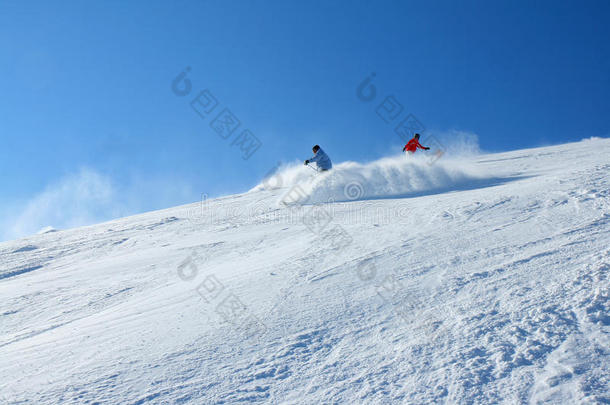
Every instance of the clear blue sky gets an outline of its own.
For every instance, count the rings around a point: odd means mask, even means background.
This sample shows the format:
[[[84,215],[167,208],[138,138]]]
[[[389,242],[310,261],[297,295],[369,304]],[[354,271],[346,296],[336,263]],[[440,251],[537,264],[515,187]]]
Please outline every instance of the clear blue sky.
[[[335,161],[372,160],[402,146],[400,138],[375,113],[376,105],[391,94],[404,106],[404,114],[413,113],[432,134],[458,130],[477,134],[481,150],[501,151],[577,140],[610,134],[610,1],[277,1],[150,1],[58,2],[0,1],[0,135],[1,145],[0,174],[2,225],[10,228],[27,207],[32,212],[51,211],[29,227],[56,221],[47,225],[78,224],[66,220],[74,209],[100,211],[87,217],[97,219],[195,201],[202,191],[212,196],[244,191],[257,183],[277,162],[307,159],[312,145],[319,142]],[[125,201],[95,205],[96,196],[88,196],[90,208],[66,202],[84,194],[55,195],[81,185],[83,169],[90,175],[113,191],[99,198]],[[224,108],[230,109],[242,124],[230,138],[224,141],[208,124]],[[203,89],[209,89],[220,104],[203,120],[191,108],[189,102]],[[247,161],[232,141],[248,128],[263,144]],[[356,98],[356,87],[374,71],[378,98],[367,104]],[[180,98],[170,90],[173,79],[189,65],[192,93]],[[4,239],[20,233],[5,230]]]

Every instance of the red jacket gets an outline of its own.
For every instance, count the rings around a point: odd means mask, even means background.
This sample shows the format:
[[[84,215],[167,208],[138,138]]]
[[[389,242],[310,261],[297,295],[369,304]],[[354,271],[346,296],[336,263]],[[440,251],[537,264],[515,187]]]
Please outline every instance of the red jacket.
[[[408,151],[409,152],[414,152],[418,149],[417,148],[425,149],[418,141],[416,138],[413,138],[405,145],[404,150]]]

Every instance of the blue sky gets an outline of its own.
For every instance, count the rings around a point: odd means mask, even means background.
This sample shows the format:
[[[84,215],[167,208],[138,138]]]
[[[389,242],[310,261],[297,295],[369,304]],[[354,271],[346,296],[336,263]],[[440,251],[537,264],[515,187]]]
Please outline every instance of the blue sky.
[[[604,1],[203,1],[60,2],[0,1],[0,92],[0,151],[0,210],[1,240],[28,234],[45,225],[64,227],[195,201],[204,193],[213,196],[244,191],[255,185],[278,161],[289,162],[309,157],[312,144],[320,143],[335,162],[348,160],[367,161],[398,151],[404,145],[392,128],[408,114],[413,114],[429,133],[446,140],[457,131],[476,135],[481,150],[500,151],[567,142],[610,134],[610,2]],[[242,124],[225,140],[210,127],[211,121],[226,107]],[[396,122],[386,123],[376,114],[377,106],[390,95],[404,107]],[[215,97],[218,106],[202,119],[189,104],[205,88]],[[244,159],[236,140],[247,128],[262,144],[249,159]],[[172,82],[188,65],[192,90],[186,97],[172,93]],[[367,104],[358,98],[356,88],[373,72],[377,98]]]

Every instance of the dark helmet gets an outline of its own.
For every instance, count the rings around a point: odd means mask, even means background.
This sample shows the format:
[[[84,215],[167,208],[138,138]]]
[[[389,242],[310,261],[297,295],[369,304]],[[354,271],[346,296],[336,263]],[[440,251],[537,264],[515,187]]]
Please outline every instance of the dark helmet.
[[[414,137],[417,139],[421,138],[420,137],[420,134],[416,133]]]
[[[318,145],[314,145],[312,149],[315,154],[320,148],[320,146]]]

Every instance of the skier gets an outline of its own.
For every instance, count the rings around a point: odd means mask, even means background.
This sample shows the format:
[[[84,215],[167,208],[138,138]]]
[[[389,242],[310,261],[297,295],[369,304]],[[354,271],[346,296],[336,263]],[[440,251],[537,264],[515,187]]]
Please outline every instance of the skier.
[[[424,150],[428,150],[431,148],[422,146],[419,142],[420,135],[416,133],[414,137],[403,147],[403,152],[407,151],[411,154],[415,153],[418,147]]]
[[[315,145],[312,149],[314,156],[307,160],[305,160],[304,164],[307,165],[310,163],[315,162],[319,171],[326,171],[332,169],[332,164],[330,159],[326,153],[321,149],[319,145]]]

